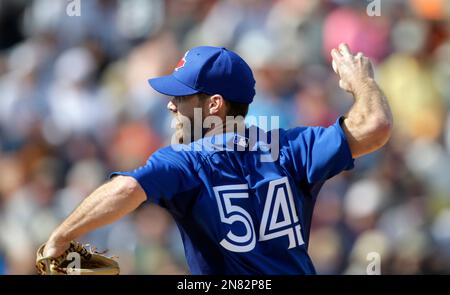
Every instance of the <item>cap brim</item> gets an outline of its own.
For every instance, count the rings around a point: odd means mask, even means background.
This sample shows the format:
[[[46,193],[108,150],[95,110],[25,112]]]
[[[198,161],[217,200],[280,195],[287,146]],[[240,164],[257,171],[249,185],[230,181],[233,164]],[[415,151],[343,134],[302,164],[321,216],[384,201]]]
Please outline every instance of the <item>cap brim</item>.
[[[196,94],[200,92],[182,83],[175,78],[171,75],[161,77],[149,79],[148,82],[153,89],[162,94],[170,96],[184,96]]]

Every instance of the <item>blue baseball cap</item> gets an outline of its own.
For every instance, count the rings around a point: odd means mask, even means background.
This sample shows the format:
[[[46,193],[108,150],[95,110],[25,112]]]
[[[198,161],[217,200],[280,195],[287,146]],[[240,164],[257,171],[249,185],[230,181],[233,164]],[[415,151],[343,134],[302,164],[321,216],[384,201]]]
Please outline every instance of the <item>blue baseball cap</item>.
[[[158,92],[169,96],[183,96],[192,95],[198,93],[205,93],[211,95],[220,94],[227,100],[240,103],[251,104],[255,95],[255,82],[252,71],[246,62],[237,54],[223,47],[202,46],[193,48],[186,52],[183,58],[177,64],[172,74],[165,76],[154,78],[148,80],[149,84]]]

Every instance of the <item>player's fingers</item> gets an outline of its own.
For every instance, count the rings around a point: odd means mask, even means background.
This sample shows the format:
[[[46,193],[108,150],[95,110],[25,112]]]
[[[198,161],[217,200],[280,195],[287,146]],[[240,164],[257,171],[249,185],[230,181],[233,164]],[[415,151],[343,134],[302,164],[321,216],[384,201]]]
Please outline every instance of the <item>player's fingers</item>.
[[[359,59],[364,57],[363,53],[362,52],[358,52],[355,56],[355,58]]]
[[[352,54],[349,47],[346,43],[341,43],[338,48],[343,57],[348,56],[352,55]]]
[[[332,63],[332,67],[335,73],[338,73],[337,66],[335,61],[333,58]]]
[[[342,59],[342,56],[340,52],[336,49],[332,49],[331,54],[332,58],[337,62]]]

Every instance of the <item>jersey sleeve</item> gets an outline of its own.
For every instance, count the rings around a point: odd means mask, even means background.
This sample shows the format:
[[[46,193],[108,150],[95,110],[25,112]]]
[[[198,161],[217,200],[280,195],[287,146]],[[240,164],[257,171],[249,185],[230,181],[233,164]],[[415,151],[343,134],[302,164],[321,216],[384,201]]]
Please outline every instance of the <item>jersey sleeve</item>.
[[[288,150],[289,156],[292,161],[295,172],[299,179],[307,179],[308,183],[313,184],[318,182],[322,182],[345,170],[351,170],[354,166],[354,160],[345,134],[341,126],[342,116],[334,124],[328,127],[300,127],[287,130],[285,134],[285,139],[289,148]]]
[[[176,201],[174,198],[184,192],[198,187],[200,183],[196,171],[196,164],[193,158],[186,152],[173,150],[170,146],[156,151],[148,160],[146,164],[132,171],[124,172],[113,172],[109,178],[119,175],[131,176],[136,179],[146,193],[148,201],[161,205],[162,203],[167,204]]]

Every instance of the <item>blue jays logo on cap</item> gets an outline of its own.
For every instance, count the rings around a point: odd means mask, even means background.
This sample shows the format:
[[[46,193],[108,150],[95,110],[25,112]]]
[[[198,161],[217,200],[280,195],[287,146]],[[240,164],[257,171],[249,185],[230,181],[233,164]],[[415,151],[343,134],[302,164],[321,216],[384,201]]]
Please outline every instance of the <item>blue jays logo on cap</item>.
[[[189,51],[188,50],[185,54],[180,60],[176,66],[174,70],[177,71],[181,68],[184,67],[184,66],[186,62],[186,57]]]
[[[174,72],[170,75],[149,79],[149,83],[156,91],[169,96],[186,96],[201,93],[205,93],[211,95],[220,94],[227,100],[235,102],[248,104],[252,102],[255,94],[255,82],[252,71],[246,62],[236,53],[223,47],[201,46],[193,48],[186,52],[184,56],[175,67]]]

